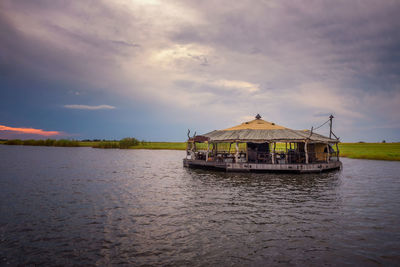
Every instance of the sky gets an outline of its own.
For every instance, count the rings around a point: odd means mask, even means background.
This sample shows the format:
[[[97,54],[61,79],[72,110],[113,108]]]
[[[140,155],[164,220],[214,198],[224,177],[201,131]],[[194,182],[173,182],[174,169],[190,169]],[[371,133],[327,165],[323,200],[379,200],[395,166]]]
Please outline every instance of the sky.
[[[188,128],[199,134],[232,126],[253,119],[258,112],[265,120],[294,129],[309,129],[325,122],[330,114],[334,114],[333,129],[342,142],[396,142],[400,141],[400,1],[340,0],[336,1],[248,0],[235,1],[227,0],[178,1],[162,0],[66,1],[48,0],[1,0],[0,6],[0,138],[21,138],[117,139],[131,137],[149,141],[185,141]],[[327,134],[327,126],[318,129],[320,134]]]

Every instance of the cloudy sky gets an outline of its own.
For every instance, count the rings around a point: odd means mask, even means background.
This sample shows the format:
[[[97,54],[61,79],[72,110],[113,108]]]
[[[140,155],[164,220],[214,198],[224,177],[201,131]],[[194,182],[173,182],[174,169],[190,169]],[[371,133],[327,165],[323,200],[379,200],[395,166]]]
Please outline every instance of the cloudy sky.
[[[32,0],[1,0],[0,6],[0,138],[98,138],[117,139],[130,136],[151,141],[185,141],[187,128],[200,133],[228,127],[251,119],[259,112],[265,120],[296,129],[307,129],[325,122],[331,113],[335,115],[334,130],[342,141],[400,141],[400,1],[322,1],[214,0],[192,1],[147,0],[79,1]]]

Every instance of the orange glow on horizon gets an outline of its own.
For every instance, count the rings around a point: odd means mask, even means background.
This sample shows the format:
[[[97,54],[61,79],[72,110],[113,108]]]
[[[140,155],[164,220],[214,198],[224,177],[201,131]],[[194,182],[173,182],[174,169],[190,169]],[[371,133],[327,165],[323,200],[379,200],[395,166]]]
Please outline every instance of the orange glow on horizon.
[[[56,131],[46,131],[41,129],[27,128],[22,128],[10,127],[2,125],[0,125],[0,131],[10,131],[17,132],[23,134],[35,134],[45,136],[49,136],[60,135],[61,133],[62,132]]]

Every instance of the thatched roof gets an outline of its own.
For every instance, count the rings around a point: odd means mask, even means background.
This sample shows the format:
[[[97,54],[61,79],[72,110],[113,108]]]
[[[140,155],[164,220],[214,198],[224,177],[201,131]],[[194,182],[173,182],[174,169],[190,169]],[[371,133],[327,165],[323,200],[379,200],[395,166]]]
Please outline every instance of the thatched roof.
[[[292,130],[261,119],[261,116],[258,115],[255,120],[249,121],[233,127],[222,130],[215,130],[202,136],[209,138],[209,141],[214,142],[232,142],[236,141],[245,142],[274,142],[272,141],[281,142],[296,142],[308,140],[311,143],[338,143],[339,141],[335,139],[331,139],[322,135],[305,130]]]
[[[261,119],[261,116],[259,116],[258,120],[257,118],[251,121],[242,123],[242,124],[223,130],[221,131],[226,131],[243,130],[247,129],[254,130],[269,130],[288,129],[284,127],[271,122],[266,121]]]

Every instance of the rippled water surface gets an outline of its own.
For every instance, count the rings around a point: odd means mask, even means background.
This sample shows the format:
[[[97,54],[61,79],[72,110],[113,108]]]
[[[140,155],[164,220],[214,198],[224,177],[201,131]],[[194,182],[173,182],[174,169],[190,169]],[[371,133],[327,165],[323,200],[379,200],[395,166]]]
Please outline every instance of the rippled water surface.
[[[258,174],[224,173],[185,169],[182,165],[183,151],[121,150],[103,150],[88,148],[72,148],[0,146],[0,265],[25,265],[29,264],[50,265],[107,265],[111,264],[136,265],[302,265],[400,265],[400,162],[391,162],[343,159],[344,170],[320,174]]]

